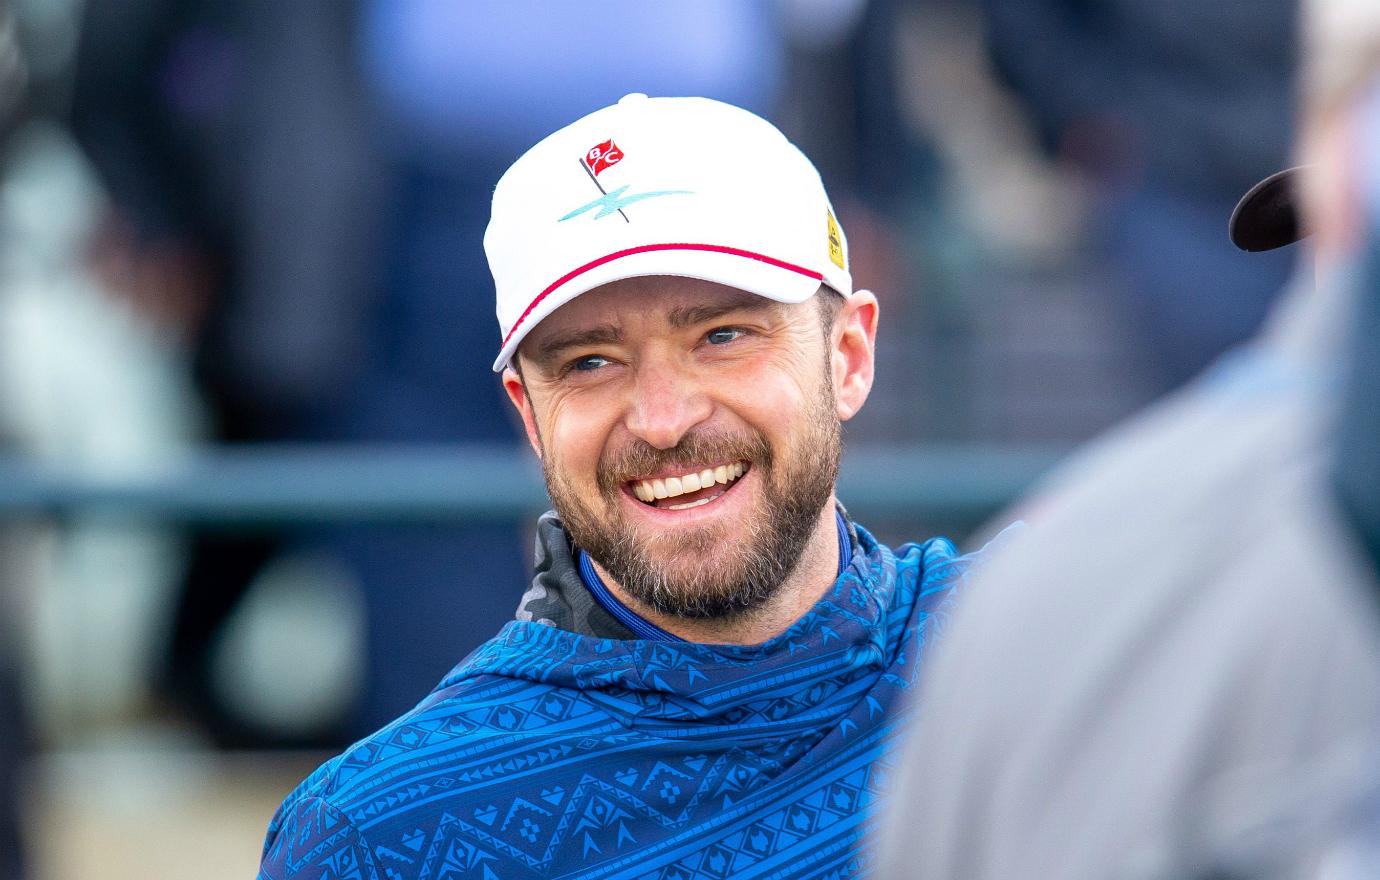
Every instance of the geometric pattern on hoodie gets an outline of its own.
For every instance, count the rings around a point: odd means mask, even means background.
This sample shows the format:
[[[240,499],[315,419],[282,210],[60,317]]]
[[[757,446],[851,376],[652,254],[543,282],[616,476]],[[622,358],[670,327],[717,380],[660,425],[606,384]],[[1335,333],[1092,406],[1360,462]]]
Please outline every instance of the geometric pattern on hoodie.
[[[784,632],[759,645],[743,646],[599,638],[525,620],[511,622],[462,662],[414,709],[321,766],[286,798],[269,825],[259,877],[263,880],[402,880],[632,878],[838,878],[867,876],[873,859],[868,835],[892,775],[894,750],[916,713],[900,710],[930,644],[941,634],[969,564],[942,537],[892,551],[858,526],[853,561],[815,606]]]

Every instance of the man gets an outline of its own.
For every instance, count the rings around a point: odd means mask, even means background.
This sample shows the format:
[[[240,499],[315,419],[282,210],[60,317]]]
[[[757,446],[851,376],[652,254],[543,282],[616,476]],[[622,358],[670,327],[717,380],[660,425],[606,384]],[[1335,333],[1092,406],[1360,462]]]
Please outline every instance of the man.
[[[864,837],[883,778],[883,752],[904,726],[892,709],[917,672],[930,615],[947,601],[962,567],[943,538],[891,552],[849,519],[834,497],[842,422],[860,410],[872,384],[877,302],[870,292],[852,290],[847,243],[813,165],[770,124],[743,110],[706,99],[630,96],[547,137],[517,160],[497,184],[485,246],[496,285],[502,344],[495,365],[543,468],[555,511],[538,522],[537,574],[513,622],[464,661],[415,709],[321,767],[285,801],[268,830],[261,877],[788,877],[859,876],[871,861]]]
[[[992,555],[923,679],[925,722],[907,750],[883,841],[883,876],[954,880],[1128,878],[1380,877],[1380,621],[1375,574],[1340,514],[1329,473],[1351,321],[1360,299],[1380,292],[1358,284],[1352,268],[1366,234],[1361,192],[1373,194],[1380,143],[1380,5],[1370,0],[1314,0],[1306,5],[1301,170],[1251,192],[1232,222],[1233,240],[1250,250],[1281,245],[1298,236],[1286,207],[1297,201],[1317,272],[1316,285],[1300,281],[1260,338],[1205,375],[1195,386],[1080,457],[1025,509],[1031,528]]]

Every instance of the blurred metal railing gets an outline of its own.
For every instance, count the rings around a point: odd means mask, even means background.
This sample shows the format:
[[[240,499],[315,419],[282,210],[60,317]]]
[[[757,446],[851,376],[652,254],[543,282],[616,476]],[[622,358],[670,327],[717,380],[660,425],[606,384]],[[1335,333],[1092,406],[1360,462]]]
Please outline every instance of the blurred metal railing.
[[[527,450],[478,446],[382,446],[267,445],[220,447],[150,465],[120,469],[67,466],[19,456],[0,457],[0,518],[106,515],[232,526],[353,521],[453,522],[521,519],[548,506],[539,468]],[[1062,455],[1063,449],[1044,447],[922,446],[899,447],[855,446],[845,454],[838,496],[854,511],[867,516],[897,516],[975,523],[1015,498]]]

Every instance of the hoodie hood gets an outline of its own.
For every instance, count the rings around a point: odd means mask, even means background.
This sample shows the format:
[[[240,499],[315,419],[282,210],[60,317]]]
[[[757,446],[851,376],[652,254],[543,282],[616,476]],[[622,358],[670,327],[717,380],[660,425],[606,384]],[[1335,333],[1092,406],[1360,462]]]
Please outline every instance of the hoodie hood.
[[[738,646],[607,638],[528,620],[514,621],[462,663],[415,709],[322,766],[287,799],[270,825],[264,853],[264,878],[343,876],[343,867],[366,866],[400,880],[455,874],[499,878],[716,878],[794,880],[861,875],[871,862],[869,831],[889,786],[895,748],[914,714],[901,706],[953,604],[969,567],[943,538],[890,551],[859,527],[852,561],[816,605],[785,632],[759,645]]]
[[[769,734],[778,723],[807,721],[825,728],[838,721],[897,661],[909,640],[901,637],[909,622],[917,627],[914,648],[923,645],[927,614],[912,620],[919,594],[915,579],[948,584],[956,552],[946,539],[909,547],[905,564],[861,527],[854,527],[858,546],[852,562],[815,606],[784,632],[763,643],[751,646],[680,643],[594,637],[531,621],[514,621],[456,668],[438,690],[475,676],[494,675],[578,690],[629,726],[666,728],[659,735],[676,735],[675,728],[694,724],[684,735],[703,733],[708,725],[731,725],[736,735]],[[930,606],[928,614],[942,611],[942,602]]]

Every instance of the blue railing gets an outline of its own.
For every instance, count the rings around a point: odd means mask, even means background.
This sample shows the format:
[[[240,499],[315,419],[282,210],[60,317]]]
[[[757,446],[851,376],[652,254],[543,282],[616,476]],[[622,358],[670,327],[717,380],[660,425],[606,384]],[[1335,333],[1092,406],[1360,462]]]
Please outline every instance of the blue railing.
[[[232,526],[352,521],[449,522],[522,519],[548,505],[538,465],[526,450],[477,446],[272,446],[213,447],[204,452],[117,472],[65,466],[17,456],[0,457],[0,518],[106,515]],[[899,447],[859,446],[846,452],[838,496],[856,512],[870,517],[893,516],[975,523],[1012,500],[1058,460],[1063,450],[1045,447]]]

